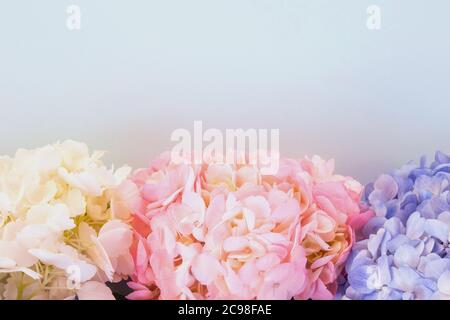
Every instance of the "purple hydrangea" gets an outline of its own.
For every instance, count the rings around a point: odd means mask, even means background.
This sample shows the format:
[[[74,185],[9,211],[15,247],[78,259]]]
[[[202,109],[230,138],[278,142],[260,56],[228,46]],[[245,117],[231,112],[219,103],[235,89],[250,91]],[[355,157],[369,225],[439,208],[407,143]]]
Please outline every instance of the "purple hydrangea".
[[[441,299],[450,299],[450,157],[437,151],[434,163],[428,166],[424,157],[421,160],[420,165],[408,164],[390,174],[383,174],[373,183],[367,185],[363,201],[373,210],[374,216],[363,229],[363,240],[356,242],[346,265],[346,278],[340,289],[340,296],[349,299],[402,299],[406,300]]]

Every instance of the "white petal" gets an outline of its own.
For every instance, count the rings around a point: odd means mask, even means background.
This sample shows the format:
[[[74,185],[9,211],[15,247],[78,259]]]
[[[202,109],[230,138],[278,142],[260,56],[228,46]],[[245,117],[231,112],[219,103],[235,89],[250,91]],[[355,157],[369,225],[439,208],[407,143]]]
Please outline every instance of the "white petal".
[[[82,245],[87,248],[93,245],[92,241],[92,237],[96,237],[97,235],[96,231],[85,222],[81,222],[78,227],[78,235]]]
[[[41,275],[32,270],[28,268],[18,267],[14,268],[10,268],[0,269],[0,273],[11,273],[20,272],[25,274],[32,278],[32,279],[37,280],[41,278]]]
[[[89,281],[84,283],[78,291],[77,289],[77,295],[79,300],[115,300],[115,299],[110,289],[103,283],[95,281]]]
[[[102,186],[100,185],[99,181],[95,175],[89,172],[70,173],[64,168],[59,168],[58,171],[59,176],[69,185],[84,192],[85,194],[95,196],[101,196],[103,192]]]
[[[105,272],[106,277],[111,281],[113,277],[114,271],[111,260],[102,244],[97,237],[96,231],[86,223],[82,221],[78,228],[78,234],[82,245],[86,248],[87,254],[98,267]],[[117,242],[113,240],[113,242],[109,245],[117,245]]]
[[[114,178],[116,179],[116,184],[120,184],[122,182],[129,176],[132,171],[132,168],[128,166],[124,166],[122,167],[117,169],[114,174]]]
[[[87,204],[85,198],[79,189],[71,189],[65,196],[63,199],[64,203],[66,204],[70,211],[71,217],[74,217],[82,214],[86,212],[86,208]]]
[[[30,249],[29,252],[33,255],[46,264],[53,265],[60,269],[65,271],[69,268],[75,268],[79,271],[80,277],[80,281],[84,282],[91,279],[97,272],[97,268],[94,266],[82,260],[70,256],[63,253],[54,253],[46,250],[38,249]]]
[[[114,274],[114,269],[111,260],[102,245],[96,237],[92,236],[91,239],[93,244],[87,251],[88,255],[100,269],[104,271],[109,281],[112,281]]]
[[[36,248],[40,247],[43,242],[51,238],[55,234],[54,231],[49,228],[49,226],[42,224],[33,224],[27,226],[20,231],[17,235],[17,241],[22,245],[27,248]]]
[[[16,266],[16,262],[13,260],[9,258],[4,257],[0,257],[0,269],[9,268],[15,267]]]
[[[16,241],[0,241],[0,257],[11,260],[15,261],[15,265],[19,267],[30,267],[35,264],[39,260],[32,255],[28,253],[27,248],[21,245]]]
[[[53,146],[47,146],[37,150],[37,169],[40,171],[48,172],[53,171],[60,166],[62,159],[61,155],[60,154],[57,149]]]
[[[0,192],[0,215],[5,215],[5,217],[8,213],[9,212],[13,210],[12,202],[11,201],[9,197],[6,193]]]
[[[27,224],[44,224],[48,226],[57,232],[59,232],[71,229],[75,227],[74,221],[70,218],[70,212],[67,206],[64,204],[58,203],[60,204],[50,205],[46,204],[32,207],[28,212],[26,220]]]

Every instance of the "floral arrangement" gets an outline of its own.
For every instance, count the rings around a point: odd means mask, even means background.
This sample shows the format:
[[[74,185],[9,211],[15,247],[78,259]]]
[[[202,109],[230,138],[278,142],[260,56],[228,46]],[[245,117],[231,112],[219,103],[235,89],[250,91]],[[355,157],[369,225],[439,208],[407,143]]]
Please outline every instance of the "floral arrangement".
[[[135,239],[132,249],[135,267],[129,286],[134,290],[127,298],[136,299],[333,299],[337,288],[337,278],[343,267],[355,239],[355,230],[363,225],[372,212],[361,212],[359,201],[363,186],[352,178],[334,175],[334,161],[325,161],[317,157],[299,160],[286,159],[281,161],[278,174],[264,177],[256,167],[243,165],[228,165],[211,162],[196,166],[182,163],[174,164],[167,153],[151,162],[149,168],[137,170],[130,179],[139,191],[139,196],[134,198],[134,218],[132,224],[135,231]]]
[[[411,300],[434,299],[450,299],[450,157],[437,151],[433,164],[428,166],[424,157],[419,165],[408,164],[390,174],[383,174],[374,183],[367,186],[365,193],[365,200],[375,213],[374,217],[367,223],[363,230],[365,239],[356,243],[346,266],[347,280],[342,286],[342,294],[347,299],[406,299]]]
[[[102,161],[103,151],[90,153],[86,144],[66,141],[32,150],[19,149],[13,157],[0,157],[0,299],[106,299],[125,298],[133,300],[222,299],[414,299],[450,299],[450,157],[438,151],[430,166],[423,157],[419,165],[410,163],[389,174],[383,174],[365,188],[353,178],[334,174],[334,160],[324,160],[317,156],[299,159],[281,159],[277,173],[266,176],[258,166],[242,164],[225,164],[212,160],[197,164],[173,161],[167,152],[150,162],[149,167],[132,171],[130,167],[107,168]]]
[[[128,222],[131,216],[125,200],[127,189],[125,180],[131,170],[125,167],[117,170],[107,169],[101,162],[102,152],[96,152],[90,155],[87,145],[71,141],[66,141],[34,150],[18,150],[14,158],[0,157],[0,299],[107,299],[114,299],[111,290],[106,286],[106,282],[116,282],[127,278],[133,271],[133,261],[129,251],[133,235]]]

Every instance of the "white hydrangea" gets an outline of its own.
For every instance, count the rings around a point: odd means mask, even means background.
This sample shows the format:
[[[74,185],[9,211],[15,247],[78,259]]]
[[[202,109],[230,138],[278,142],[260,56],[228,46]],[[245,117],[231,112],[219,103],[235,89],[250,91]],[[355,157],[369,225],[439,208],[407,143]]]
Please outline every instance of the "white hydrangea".
[[[104,282],[109,281],[114,282],[126,277],[133,271],[133,263],[129,250],[132,240],[132,233],[128,223],[132,215],[125,199],[138,190],[131,189],[125,180],[130,172],[130,168],[124,167],[117,170],[106,168],[101,161],[102,152],[95,152],[91,155],[86,144],[71,141],[67,141],[33,150],[18,150],[14,157],[0,157],[0,299],[70,299],[76,296],[81,299],[112,299],[113,295]]]

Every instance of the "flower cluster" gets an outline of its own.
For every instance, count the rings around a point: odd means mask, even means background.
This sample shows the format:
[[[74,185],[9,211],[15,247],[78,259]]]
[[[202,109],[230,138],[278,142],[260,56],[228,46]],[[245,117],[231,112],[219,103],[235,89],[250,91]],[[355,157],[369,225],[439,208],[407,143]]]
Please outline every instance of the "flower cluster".
[[[375,215],[364,228],[365,240],[356,243],[346,266],[347,282],[343,287],[344,298],[358,299],[450,299],[450,157],[437,151],[434,163],[428,166],[424,157],[419,165],[408,164],[391,174],[381,175],[374,183],[367,186],[365,193],[366,202],[373,208]]]
[[[151,162],[149,167],[132,172],[129,167],[107,169],[101,160],[103,152],[90,153],[86,145],[71,140],[33,150],[19,149],[14,157],[0,157],[0,299],[114,299],[109,283],[126,282],[131,289],[128,299],[334,299],[450,299],[450,156],[438,152],[430,166],[423,157],[419,165],[410,163],[389,174],[384,174],[365,188],[352,178],[334,174],[334,162],[317,157],[300,159],[281,159],[277,174],[264,176],[258,166],[225,164],[210,160],[200,165],[173,162],[167,152]]]
[[[34,150],[18,150],[14,157],[0,157],[0,299],[69,299],[77,297],[81,299],[114,299],[113,295],[105,283],[119,281],[133,272],[133,261],[129,250],[133,237],[131,229],[127,223],[130,219],[130,210],[126,202],[131,191],[125,180],[131,170],[125,167],[116,171],[107,169],[100,160],[102,153],[98,151],[91,155],[86,145],[71,141],[67,141]]]
[[[135,271],[129,284],[133,291],[127,298],[135,299],[333,299],[337,286],[337,276],[342,269],[355,238],[355,229],[363,225],[371,215],[370,211],[362,213],[359,204],[362,186],[352,178],[334,175],[334,161],[324,161],[317,156],[310,159],[295,160],[287,159],[281,161],[278,174],[264,177],[256,167],[247,165],[232,165],[210,162],[202,165],[176,164],[171,161],[168,153],[151,162],[149,168],[137,170],[129,181],[137,188],[138,192],[130,192],[134,200],[128,199],[129,206],[133,206],[134,218],[132,224],[136,235],[131,249],[135,265]]]

